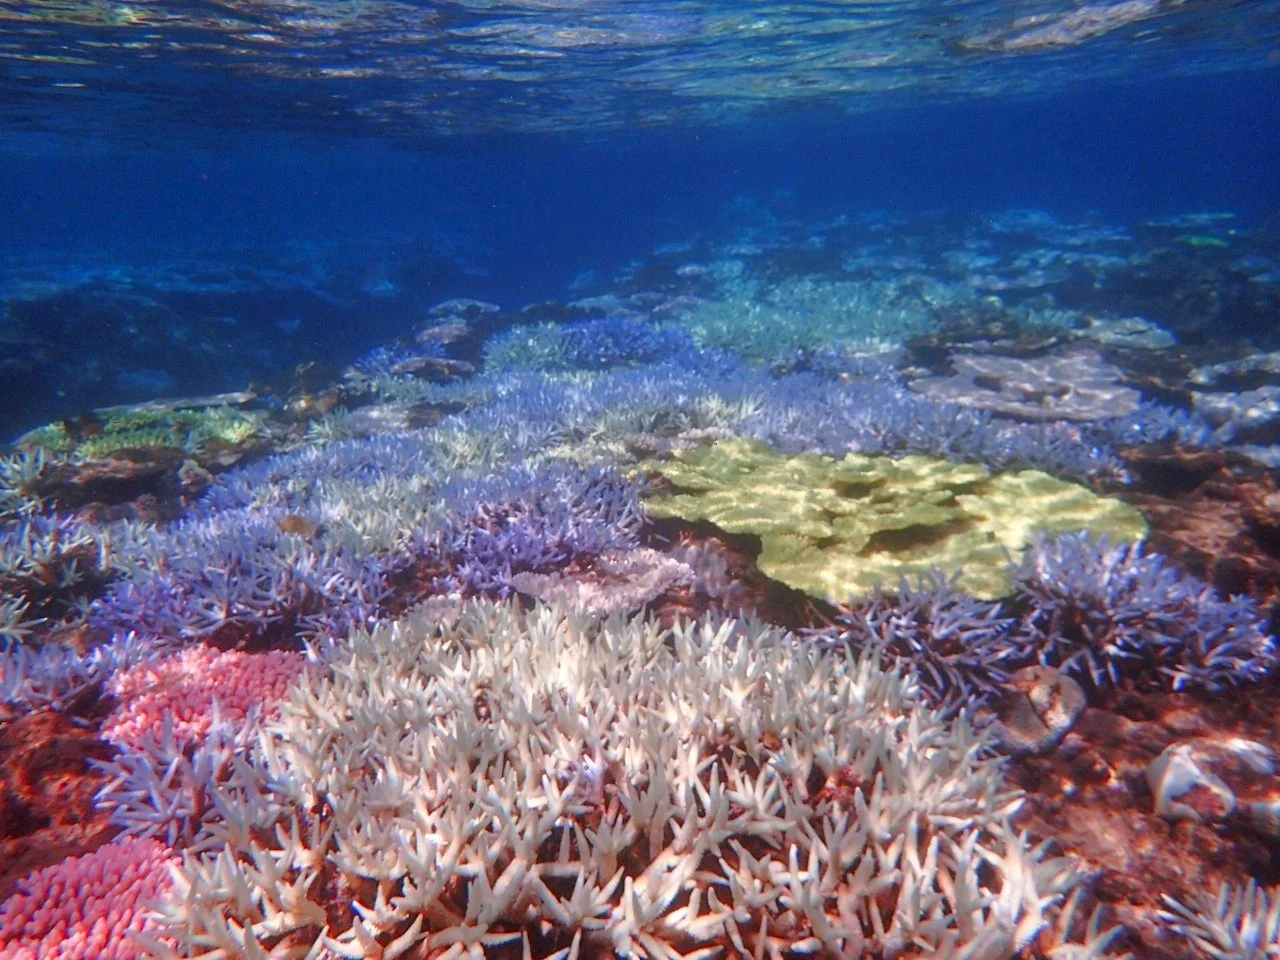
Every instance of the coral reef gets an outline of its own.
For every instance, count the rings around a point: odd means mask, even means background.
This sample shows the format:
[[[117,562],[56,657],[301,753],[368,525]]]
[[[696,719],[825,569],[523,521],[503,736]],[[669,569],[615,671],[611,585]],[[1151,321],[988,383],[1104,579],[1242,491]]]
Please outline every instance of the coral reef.
[[[169,871],[178,860],[165,845],[151,840],[125,839],[108,844],[87,855],[69,858],[19,880],[19,891],[0,904],[0,943],[5,957],[15,960],[41,960],[56,957],[60,960],[133,960],[144,955],[129,933],[151,930],[157,921],[146,911],[145,904],[161,897],[174,883]]]
[[[56,863],[66,857],[90,851],[112,838],[106,811],[98,809],[94,799],[103,780],[91,764],[111,758],[112,748],[98,739],[92,727],[95,717],[73,707],[57,712],[48,709],[17,716],[0,705],[0,899],[9,896],[19,876]]]
[[[1035,665],[1056,669],[1094,690],[1120,683],[1128,687],[1216,692],[1259,683],[1274,671],[1279,653],[1255,601],[1245,597],[1222,598],[1207,584],[1135,544],[1117,546],[1083,533],[1034,540],[1020,562],[1009,565],[1010,594],[1001,602],[984,602],[959,589],[964,581],[935,569],[913,581],[904,577],[894,592],[880,585],[861,601],[837,608],[833,626],[815,633],[818,638],[880,649],[908,668],[932,703],[942,705],[992,702],[1022,687],[1011,678]]]
[[[911,680],[878,667],[873,657],[823,653],[774,629],[729,621],[663,630],[642,621],[591,620],[550,610],[474,604],[439,622],[417,616],[352,637],[338,647],[331,679],[298,688],[263,742],[263,776],[282,786],[274,810],[229,794],[228,824],[208,828],[226,842],[221,852],[185,857],[177,890],[162,906],[159,931],[192,953],[222,945],[240,955],[321,946],[345,956],[403,956],[416,946],[454,954],[515,943],[528,957],[605,950],[621,955],[667,956],[718,947],[756,956],[802,948],[832,954],[973,947],[1008,956],[1051,928],[1055,904],[1084,879],[1067,860],[1049,858],[1008,825],[1019,799],[1001,788],[998,762],[983,758],[986,741],[962,719],[949,723],[920,703]],[[274,833],[245,829],[265,816],[278,821]]]
[[[959,577],[964,590],[977,597],[994,598],[1011,592],[1004,568],[1009,556],[1020,556],[1034,535],[1081,530],[1135,540],[1147,532],[1140,514],[1118,501],[1101,499],[1088,490],[1034,471],[994,475],[984,468],[910,455],[897,460],[848,454],[842,460],[806,454],[785,456],[748,441],[726,441],[644,465],[674,487],[674,494],[647,498],[647,509],[656,516],[709,521],[727,532],[761,537],[760,569],[775,580],[836,603],[935,568]]]
[[[64,421],[30,431],[18,439],[17,446],[78,460],[102,459],[117,451],[150,448],[175,448],[195,457],[219,455],[265,437],[270,430],[264,412],[234,408],[224,396],[178,401],[169,401],[96,410],[73,422]],[[232,398],[242,404],[254,399],[251,393]]]
[[[1247,597],[1220,598],[1210,585],[1167,564],[1158,554],[1146,554],[1141,545],[1094,544],[1083,536],[1070,536],[1034,545],[1013,573],[1014,590],[1026,608],[1021,621],[1043,661],[1097,685],[1123,674],[1143,682],[1218,691],[1259,681],[1275,667],[1277,650],[1255,602]]]
[[[517,587],[513,579],[521,574],[549,574],[573,564],[583,564],[603,554],[634,547],[641,520],[638,487],[615,472],[602,467],[584,471],[570,466],[558,465],[536,469],[513,468],[496,477],[477,481],[460,479],[439,492],[444,502],[455,507],[456,521],[409,546],[413,567],[436,572],[431,581],[431,589],[479,596],[508,597]]]
[[[694,586],[697,571],[689,564],[646,547],[600,554],[591,561],[589,569],[576,571],[572,574],[521,572],[511,578],[512,587],[521,594],[534,597],[545,603],[578,609],[603,617],[618,611],[633,613],[673,591]]]
[[[1125,457],[1139,487],[1125,498],[1144,513],[1151,525],[1150,546],[1211,584],[1224,596],[1239,594],[1255,597],[1264,608],[1275,610],[1280,597],[1280,491],[1272,472],[1231,451],[1134,450]]]
[[[1204,285],[1232,273],[1240,309],[1270,317],[1262,240],[1233,231],[1240,253],[1187,242],[1214,224],[1149,222],[1134,236],[1021,211],[974,223],[938,217],[901,244],[902,224],[871,215],[819,224],[766,219],[731,240],[696,238],[627,266],[609,293],[509,312],[475,300],[411,307],[395,339],[346,369],[304,364],[280,391],[163,402],[57,421],[0,460],[0,956],[54,956],[51,936],[71,935],[65,949],[157,957],[580,957],[947,955],[1065,960],[1129,949],[1156,960],[1243,953],[1271,938],[1280,796],[1275,787],[1276,651],[1267,609],[1280,594],[1280,493],[1231,417],[1210,409],[1231,391],[1275,391],[1274,337],[1257,322],[1257,363],[1238,345],[1206,346]],[[141,865],[59,913],[32,902],[63,879],[136,859]],[[393,276],[366,278],[367,296],[405,305]],[[953,362],[966,383],[934,381]]]
[[[71,631],[82,624],[90,604],[122,571],[117,552],[123,537],[72,518],[40,515],[0,526],[0,647],[34,636],[38,630],[42,635]]]
[[[1017,627],[1016,619],[1002,614],[1000,604],[984,602],[958,590],[958,573],[948,578],[936,568],[912,581],[904,575],[895,591],[887,592],[878,584],[862,602],[839,608],[834,636],[856,648],[876,646],[904,664],[926,695],[938,704],[964,703],[976,698],[987,699],[998,695],[1014,670],[1031,661],[1035,654],[1027,638]]]
[[[119,704],[106,719],[100,731],[103,738],[111,742],[136,747],[147,736],[155,738],[167,725],[176,744],[184,746],[203,740],[215,724],[214,711],[226,722],[242,724],[253,711],[278,702],[306,668],[303,655],[272,650],[258,655],[192,646],[166,659],[138,665],[115,675],[107,687]]]
[[[589,321],[565,324],[549,323],[515,326],[488,341],[485,348],[485,371],[491,374],[514,370],[589,371],[656,363],[673,356],[692,356],[697,352],[693,340],[681,330],[659,328],[642,319],[624,314],[616,314]]]
[[[1031,359],[986,355],[958,354],[951,358],[952,374],[946,377],[930,377],[911,381],[910,388],[922,394],[961,405],[984,409],[1019,419],[1042,420],[1088,421],[1125,416],[1138,410],[1140,392],[1118,383],[1121,371],[1103,361],[1095,350],[1077,350]]]
[[[812,275],[766,284],[725,264],[723,280],[715,296],[670,319],[673,325],[688,330],[699,347],[724,349],[757,363],[774,363],[792,356],[798,351],[847,347],[878,350],[932,329],[937,304],[919,289],[928,285],[906,278],[901,282],[834,280]]]
[[[1167,911],[1162,914],[1174,932],[1186,938],[1200,956],[1217,958],[1265,956],[1280,947],[1280,896],[1276,890],[1260,889],[1252,879],[1240,889],[1224,884],[1216,897],[1202,891],[1193,904],[1187,906],[1172,897],[1166,897]]]

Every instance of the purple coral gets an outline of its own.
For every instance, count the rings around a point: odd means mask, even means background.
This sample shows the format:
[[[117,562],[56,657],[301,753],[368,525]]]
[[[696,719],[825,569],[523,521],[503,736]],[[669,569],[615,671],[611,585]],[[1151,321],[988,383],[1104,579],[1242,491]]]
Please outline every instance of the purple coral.
[[[1174,689],[1197,688],[1213,692],[1263,679],[1276,664],[1275,640],[1266,634],[1256,602],[1246,598],[1222,599],[1213,589],[1194,576],[1176,570],[1159,555],[1145,553],[1141,545],[1112,546],[1082,533],[1036,544],[1012,571],[1022,630],[1038,650],[1039,660],[1101,685],[1127,677],[1143,683],[1162,676]]]
[[[911,394],[887,365],[875,370],[864,363],[853,375],[834,381],[808,372],[781,377],[764,396],[763,409],[746,423],[746,433],[786,452],[817,451],[834,454],[854,452],[870,455],[929,454],[955,460],[980,462],[997,469],[1033,467],[1061,476],[1088,477],[1101,474],[1122,475],[1124,465],[1104,446],[1083,443],[1079,428],[1060,423],[1028,424],[1000,420],[989,413]]]
[[[1169,565],[1160,555],[1145,553],[1140,545],[1113,546],[1080,533],[1037,543],[1011,571],[1015,594],[1003,602],[985,603],[962,594],[937,570],[913,585],[904,580],[896,592],[881,590],[863,604],[840,609],[834,630],[820,631],[819,637],[858,644],[874,643],[908,665],[927,694],[936,702],[949,704],[992,699],[1014,671],[1036,662],[1058,668],[1097,688],[1123,681],[1213,692],[1262,680],[1276,666],[1276,650],[1255,602],[1246,598],[1221,599],[1206,583]]]
[[[444,530],[422,537],[413,549],[419,561],[443,570],[436,583],[438,589],[488,596],[508,597],[515,589],[511,578],[520,573],[548,573],[602,553],[635,547],[642,520],[638,485],[607,468],[583,470],[564,465],[537,468],[513,468],[499,476],[473,481],[457,480],[440,491],[457,519]]]
[[[166,531],[154,531],[134,549],[137,570],[131,580],[118,583],[94,607],[90,621],[112,634],[134,633],[168,642],[199,640],[239,645],[262,639],[290,643],[295,636],[344,631],[348,626],[377,618],[387,594],[379,562],[325,546],[319,535],[310,538],[289,531],[295,528],[320,529],[320,524],[276,506],[256,509],[230,510],[193,518]]]
[[[564,329],[564,365],[571,369],[604,369],[655,363],[672,357],[693,356],[698,352],[691,336],[685,330],[659,327],[631,316],[618,314],[591,321],[566,325]]]
[[[836,636],[855,645],[876,644],[908,666],[925,692],[935,703],[953,705],[995,697],[1011,672],[1033,657],[1028,638],[1018,635],[1015,619],[1001,615],[1001,604],[977,600],[956,590],[957,576],[950,579],[935,569],[912,584],[904,577],[896,594],[879,590],[863,603],[839,610]]]

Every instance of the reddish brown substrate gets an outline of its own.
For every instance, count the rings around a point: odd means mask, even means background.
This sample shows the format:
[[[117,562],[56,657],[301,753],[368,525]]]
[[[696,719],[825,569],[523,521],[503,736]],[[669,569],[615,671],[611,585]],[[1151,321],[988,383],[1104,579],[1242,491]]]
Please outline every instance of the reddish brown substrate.
[[[1114,908],[1116,918],[1130,930],[1123,948],[1142,958],[1189,958],[1191,954],[1179,940],[1158,929],[1153,917],[1165,894],[1189,903],[1201,890],[1215,893],[1223,882],[1241,884],[1251,877],[1266,885],[1280,884],[1280,840],[1259,835],[1236,816],[1221,824],[1168,821],[1156,815],[1145,773],[1148,764],[1172,743],[1241,737],[1271,745],[1280,715],[1280,690],[1275,685],[1250,690],[1246,696],[1230,695],[1211,700],[1171,694],[1117,694],[1087,711],[1059,748],[1046,756],[1012,761],[1009,779],[1029,794],[1019,826],[1041,839],[1053,837],[1062,851],[1082,858],[1098,875],[1094,888],[1099,900]],[[1228,778],[1240,801],[1280,796],[1273,777],[1260,776],[1239,763]]]
[[[669,549],[673,543],[688,547],[695,546],[720,556],[726,563],[726,574],[733,582],[732,597],[715,596],[689,589],[668,592],[649,608],[668,627],[678,619],[696,619],[710,613],[728,613],[740,616],[758,616],[762,621],[794,629],[813,626],[825,622],[826,606],[802,593],[765,577],[758,569],[756,562],[761,549],[759,537],[726,534],[707,522],[690,522],[677,519],[661,519],[653,522],[644,539],[645,545],[658,550]]]
[[[91,760],[109,760],[115,750],[97,737],[96,724],[73,720],[70,714],[44,711],[14,718],[0,714],[0,903],[13,892],[15,881],[30,872],[55,863],[68,856],[90,852],[110,840],[117,830],[108,823],[105,811],[95,808],[94,798],[105,777],[90,765]],[[106,704],[98,703],[92,710],[99,715]]]
[[[1209,582],[1225,596],[1247,593],[1276,614],[1280,597],[1280,493],[1274,473],[1248,459],[1219,451],[1186,451],[1144,448],[1126,453],[1126,459],[1135,476],[1137,490],[1122,495],[1145,515],[1151,527],[1148,545]]]

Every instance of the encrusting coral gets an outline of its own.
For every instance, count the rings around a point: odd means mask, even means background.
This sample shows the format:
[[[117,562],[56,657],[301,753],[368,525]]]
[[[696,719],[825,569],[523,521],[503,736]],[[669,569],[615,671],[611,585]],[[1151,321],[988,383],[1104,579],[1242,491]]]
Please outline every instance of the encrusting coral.
[[[0,956],[10,960],[132,960],[143,955],[128,934],[154,928],[156,921],[143,907],[172,886],[171,868],[178,860],[166,846],[154,840],[129,838],[104,845],[88,855],[71,857],[20,880],[19,891],[0,906]]]
[[[146,735],[156,736],[165,724],[170,724],[178,745],[188,745],[206,737],[212,725],[211,713],[216,700],[222,719],[240,723],[256,707],[279,700],[307,666],[302,654],[280,651],[253,654],[194,646],[159,661],[140,664],[117,674],[108,685],[111,692],[121,703],[105,720],[101,736],[116,743],[135,747]]]
[[[760,570],[775,580],[834,603],[867,594],[879,584],[896,585],[902,577],[924,575],[934,568],[959,577],[960,586],[972,596],[991,599],[1012,592],[1005,568],[1010,557],[1019,557],[1035,536],[1085,531],[1123,541],[1139,540],[1147,531],[1142,515],[1118,500],[1101,498],[1085,488],[1030,470],[995,475],[984,467],[913,455],[896,459],[848,454],[842,459],[810,454],[784,456],[754,441],[734,440],[675,454],[671,460],[641,464],[673,485],[674,495],[648,497],[646,507],[655,516],[708,521],[730,534],[751,534],[761,538]]]
[[[959,717],[949,721],[922,702],[912,679],[881,667],[874,654],[829,651],[768,626],[731,620],[684,623],[668,631],[650,622],[475,601],[438,620],[420,613],[351,637],[331,650],[332,674],[297,685],[259,742],[256,787],[243,776],[217,788],[224,818],[207,823],[200,853],[187,853],[159,925],[148,949],[155,957],[478,957],[504,944],[528,957],[611,955],[668,960],[677,956],[894,955],[915,949],[942,956],[1010,957],[1037,937],[1065,936],[1057,907],[1084,879],[1072,860],[1050,858],[1009,825],[1021,798],[1005,788],[988,739]],[[1092,923],[1081,949],[1102,956],[1108,936]]]

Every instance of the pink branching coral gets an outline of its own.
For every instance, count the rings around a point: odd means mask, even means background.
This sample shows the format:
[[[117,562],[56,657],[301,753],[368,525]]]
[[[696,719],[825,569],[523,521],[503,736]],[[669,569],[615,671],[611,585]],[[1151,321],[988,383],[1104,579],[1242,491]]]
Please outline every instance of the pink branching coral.
[[[241,723],[255,706],[267,712],[285,695],[289,685],[301,675],[307,666],[303,654],[275,651],[259,654],[195,647],[157,662],[141,664],[118,675],[110,686],[121,705],[108,717],[101,734],[110,741],[136,747],[148,733],[158,738],[166,717],[171,722],[176,743],[184,746],[202,739],[211,728],[213,703],[217,701],[222,719]]]
[[[155,840],[130,838],[112,842],[87,855],[72,857],[35,872],[18,881],[18,890],[0,905],[0,960],[130,960],[143,955],[127,932],[152,930],[153,925],[142,904],[165,895],[173,881],[169,869],[180,861],[167,846]]]

